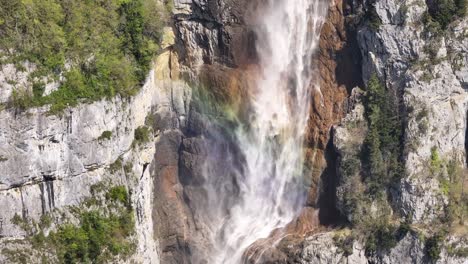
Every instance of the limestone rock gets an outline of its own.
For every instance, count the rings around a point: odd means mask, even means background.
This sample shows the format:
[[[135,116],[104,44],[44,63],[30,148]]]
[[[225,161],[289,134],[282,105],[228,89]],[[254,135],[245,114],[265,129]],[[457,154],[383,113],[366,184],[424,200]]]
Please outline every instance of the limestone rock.
[[[453,160],[464,167],[465,146],[467,123],[468,98],[466,83],[468,67],[466,60],[468,52],[467,40],[463,37],[466,31],[467,18],[462,19],[449,28],[445,38],[428,37],[422,18],[427,8],[426,4],[417,0],[397,1],[378,0],[374,6],[382,22],[378,32],[366,27],[361,28],[358,35],[361,52],[363,56],[363,76],[366,81],[373,72],[384,78],[388,89],[393,92],[403,94],[403,104],[408,113],[408,119],[405,130],[405,147],[406,175],[400,183],[400,192],[395,202],[404,215],[412,215],[413,221],[428,223],[440,215],[447,201],[440,192],[439,179],[430,174],[428,163],[431,155],[431,149],[435,148],[443,159],[447,161]],[[427,52],[432,47],[437,47],[437,54],[432,55]]]

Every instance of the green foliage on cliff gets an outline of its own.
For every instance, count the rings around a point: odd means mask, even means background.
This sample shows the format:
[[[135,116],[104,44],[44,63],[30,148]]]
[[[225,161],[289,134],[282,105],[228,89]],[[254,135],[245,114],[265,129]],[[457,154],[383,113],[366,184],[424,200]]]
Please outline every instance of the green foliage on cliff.
[[[396,245],[398,241],[409,231],[409,223],[403,222],[399,225],[391,217],[392,212],[390,202],[392,190],[404,175],[404,166],[401,159],[402,153],[402,123],[399,113],[397,96],[387,89],[374,73],[370,78],[366,88],[366,95],[363,102],[365,107],[365,114],[367,121],[367,132],[362,149],[353,154],[349,154],[341,157],[340,170],[342,175],[340,184],[344,189],[342,207],[350,222],[352,229],[358,231],[354,234],[366,243],[366,252],[371,255],[377,252],[388,250]],[[364,128],[361,133],[366,131]]]
[[[448,196],[448,204],[445,209],[445,222],[452,226],[458,224],[462,226],[464,225],[464,219],[467,214],[468,216],[468,197],[465,190],[466,188],[465,177],[467,173],[463,167],[455,161],[453,160],[448,162],[447,167],[448,180],[444,178],[439,181],[443,189],[444,195]]]
[[[133,146],[136,146],[136,144],[142,144],[150,141],[151,129],[145,126],[141,126],[134,130],[134,139]]]
[[[107,140],[111,139],[112,135],[112,132],[110,131],[105,130],[107,131],[102,132],[101,136],[98,137],[98,140]]]
[[[123,259],[134,251],[135,247],[130,237],[134,234],[134,223],[133,210],[130,205],[125,187],[121,186],[117,186],[109,189],[106,193],[106,206],[101,205],[98,209],[75,208],[75,216],[80,223],[76,225],[68,223],[61,225],[54,231],[45,236],[42,230],[31,238],[31,243],[36,250],[46,250],[51,254],[56,254],[59,263],[111,263],[113,259],[117,256]],[[105,191],[105,187],[101,186],[92,190],[93,195],[101,196],[97,193]],[[95,206],[100,203],[90,203]]]
[[[443,30],[447,29],[448,25],[457,19],[466,16],[467,10],[467,0],[438,0],[433,2],[428,6],[429,10],[428,14],[424,19],[425,24],[429,27],[431,31],[437,30],[439,28]]]
[[[113,256],[122,255],[127,255],[133,251],[133,245],[125,239],[132,234],[134,226],[133,213],[124,211],[117,214],[112,214],[105,216],[97,211],[84,212],[80,216],[80,225],[76,226],[69,224],[64,225],[59,228],[57,232],[53,232],[46,238],[57,250],[59,260],[63,263],[101,263]]]
[[[110,189],[106,195],[106,197],[107,199],[115,202],[119,202],[124,205],[127,206],[129,206],[129,200],[127,191],[125,187],[126,186],[115,186]]]
[[[399,116],[396,96],[392,95],[383,85],[379,80],[376,75],[372,75],[367,86],[366,109],[369,126],[369,130],[365,140],[364,153],[364,161],[366,172],[365,180],[369,193],[374,196],[388,189],[397,180],[404,174],[403,167],[400,161],[401,142],[402,132],[402,124]]]
[[[24,108],[52,103],[52,112],[57,112],[69,105],[74,105],[80,100],[94,101],[104,97],[108,98],[117,94],[124,96],[133,95],[143,81],[149,69],[151,59],[157,51],[163,27],[168,17],[166,7],[157,0],[108,0],[88,1],[66,0],[0,0],[0,64],[14,63],[17,69],[24,69],[22,62],[33,62],[37,67],[31,75],[33,96],[18,93],[24,93],[17,90],[13,106]],[[46,97],[42,97],[45,82],[57,81],[61,84],[59,89]],[[25,89],[17,86],[18,90]]]
[[[12,241],[12,243],[19,243],[19,247],[3,248],[2,253],[10,263],[36,263],[36,258],[42,257],[42,263],[114,263],[116,259],[125,262],[126,258],[135,251],[134,235],[135,229],[134,211],[131,205],[129,194],[124,186],[110,186],[104,181],[90,187],[92,196],[78,206],[70,206],[67,211],[72,215],[57,211],[50,212],[42,216],[39,223],[31,219],[22,217],[16,214],[11,221],[27,232],[28,236],[25,240]],[[46,235],[45,229],[54,228]],[[25,243],[29,243],[30,247],[20,246]],[[57,219],[60,224],[52,225]],[[71,218],[76,221],[66,221]]]
[[[440,258],[441,250],[441,245],[444,239],[445,234],[442,233],[444,232],[440,232],[435,234],[431,237],[426,240],[425,245],[426,254],[428,255],[431,260],[435,261],[439,259]]]
[[[377,31],[379,30],[381,25],[382,25],[382,21],[377,12],[375,6],[375,4],[371,4],[368,8],[367,12],[366,13],[366,18],[371,29],[375,30],[373,31]]]

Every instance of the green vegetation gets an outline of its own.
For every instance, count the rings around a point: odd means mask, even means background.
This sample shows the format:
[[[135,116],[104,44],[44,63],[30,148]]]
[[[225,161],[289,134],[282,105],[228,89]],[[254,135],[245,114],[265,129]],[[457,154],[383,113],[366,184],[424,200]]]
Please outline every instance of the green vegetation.
[[[457,246],[452,244],[448,246],[447,249],[448,254],[454,256],[462,258],[464,258],[468,257],[468,247],[461,247],[457,248],[455,247]]]
[[[124,166],[124,170],[126,174],[130,174],[132,172],[133,168],[133,166],[131,162],[127,162]]]
[[[409,224],[405,222],[399,226],[392,221],[390,202],[392,190],[404,175],[404,166],[401,160],[402,152],[402,122],[399,115],[398,106],[398,97],[385,88],[374,73],[368,82],[366,96],[363,101],[365,107],[368,126],[367,132],[362,149],[357,153],[344,156],[340,165],[343,196],[343,208],[350,219],[353,230],[357,230],[356,237],[366,241],[366,251],[369,255],[380,251],[385,251],[395,246],[398,240],[402,238],[409,230]]]
[[[425,246],[426,254],[434,261],[439,259],[440,258],[441,248],[441,244],[443,241],[444,235],[440,232],[436,234],[426,240]]]
[[[78,225],[67,223],[61,225],[54,231],[45,236],[43,230],[51,224],[52,219],[49,214],[43,216],[39,225],[35,226],[34,222],[29,222],[16,215],[12,220],[21,226],[25,223],[29,225],[28,229],[34,231],[28,240],[34,252],[47,261],[50,257],[57,258],[58,263],[113,263],[117,255],[122,261],[134,251],[135,246],[131,238],[133,236],[135,227],[133,210],[130,204],[128,193],[124,186],[117,186],[110,188],[102,183],[92,187],[93,199],[102,199],[102,193],[105,192],[106,203],[91,203],[85,202],[79,207],[69,208],[79,223]],[[30,263],[31,258],[36,256],[32,253],[22,254],[23,249],[19,250],[6,250],[2,251],[11,262]],[[92,207],[86,207],[89,203]],[[93,207],[101,204],[98,208]]]
[[[463,171],[463,168],[453,160],[447,163],[447,169],[448,179],[440,179],[442,191],[448,198],[449,202],[445,210],[445,222],[451,225],[458,223],[461,225],[464,225],[464,218],[468,213],[468,196],[466,195],[464,190],[466,186],[465,179],[466,172]]]
[[[432,147],[431,149],[430,164],[431,171],[434,175],[434,173],[438,173],[442,167],[442,162],[439,156],[439,155],[438,151],[436,147]]]
[[[377,31],[379,30],[381,25],[382,25],[382,21],[376,11],[375,4],[371,4],[368,8],[366,15],[367,20],[371,29],[375,30],[373,31]]]
[[[395,234],[397,230],[396,227],[385,222],[380,222],[375,225],[373,231],[369,235],[366,240],[366,250],[367,254],[376,252],[379,249],[387,250],[393,248],[397,242]]]
[[[122,169],[123,164],[122,163],[122,157],[119,157],[114,163],[110,164],[109,169],[111,173],[114,173]]]
[[[369,233],[366,239],[366,253],[370,254],[374,253],[379,250],[387,251],[396,246],[399,240],[403,238],[407,233],[411,231],[410,224],[406,221],[402,222],[399,226],[394,224],[390,223],[388,219],[378,219],[372,223],[372,225],[368,227],[371,228]]]
[[[447,29],[448,25],[458,18],[466,16],[467,10],[467,4],[466,0],[437,0],[432,3],[429,7],[429,11],[425,18],[425,24],[434,29],[438,30],[439,29],[443,30]]]
[[[44,245],[51,243],[57,250],[58,257],[62,263],[101,263],[105,260],[118,255],[125,256],[132,252],[134,246],[126,239],[132,234],[134,226],[133,213],[130,211],[124,211],[117,214],[112,214],[105,216],[98,211],[83,212],[80,216],[80,225],[76,226],[69,224],[64,225],[59,228],[57,232],[53,232],[46,238],[44,238]]]
[[[52,221],[51,215],[46,213],[47,214],[43,214],[40,219],[39,226],[42,229],[49,228],[51,226],[53,219]]]
[[[33,231],[33,227],[28,221],[28,219],[24,218],[21,216],[17,214],[16,214],[12,217],[11,222],[15,225],[16,225],[22,229],[28,234],[31,234]]]
[[[99,141],[104,140],[110,140],[112,136],[112,132],[110,131],[105,131],[103,132],[102,132],[101,136],[98,137],[98,139]]]
[[[2,253],[7,259],[11,263],[17,263],[24,264],[28,264],[29,254],[31,252],[24,250],[14,250],[6,248],[2,248]]]
[[[162,29],[168,19],[167,11],[169,7],[152,0],[100,0],[96,1],[56,0],[0,0],[0,52],[1,64],[14,63],[17,69],[24,69],[22,63],[28,61],[37,66],[30,78],[33,84],[32,95],[24,89],[16,89],[12,99],[12,106],[22,108],[51,104],[51,113],[57,113],[66,107],[75,105],[80,100],[91,101],[112,97],[118,94],[124,97],[134,95],[149,70],[151,59],[159,49],[158,44],[161,39]],[[49,95],[43,96],[45,82],[60,81],[61,86]],[[65,80],[59,81],[62,75]]]
[[[335,245],[342,251],[344,256],[350,256],[353,252],[353,247],[355,239],[354,235],[350,234],[351,235],[340,235],[336,234],[333,238]]]
[[[365,181],[368,188],[368,193],[372,196],[380,195],[385,192],[387,188],[392,186],[398,180],[403,176],[403,166],[400,160],[402,130],[402,126],[398,112],[397,98],[390,93],[385,88],[374,74],[370,79],[367,87],[368,89],[365,103],[369,128],[368,134],[365,140],[364,154]]]
[[[111,188],[106,195],[107,200],[116,201],[114,202],[119,202],[124,205],[127,206],[129,206],[129,199],[127,191],[125,187],[126,186],[117,186]]]
[[[134,130],[134,145],[136,144],[140,144],[145,143],[150,141],[150,138],[151,132],[149,128],[145,126],[141,126]]]

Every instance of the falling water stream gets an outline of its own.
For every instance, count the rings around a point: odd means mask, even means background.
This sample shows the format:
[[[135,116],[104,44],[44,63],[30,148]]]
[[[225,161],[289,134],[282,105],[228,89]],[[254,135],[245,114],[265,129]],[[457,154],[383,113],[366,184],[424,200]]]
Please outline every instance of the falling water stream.
[[[317,50],[320,32],[327,10],[328,2],[324,0],[267,0],[255,22],[257,41],[256,47],[260,63],[261,72],[250,100],[251,108],[249,115],[248,125],[239,126],[234,135],[243,159],[240,169],[230,177],[236,177],[236,199],[224,210],[228,213],[213,218],[211,226],[215,248],[211,253],[212,257],[211,263],[241,263],[245,250],[257,240],[268,237],[273,230],[285,226],[298,215],[305,202],[307,190],[303,180],[303,142],[310,106],[310,96],[313,91],[320,92],[317,79],[313,56]],[[212,179],[213,186],[207,189],[212,203],[214,207],[232,193],[221,191],[224,187]],[[207,178],[220,178],[219,173],[211,173],[207,170]],[[229,164],[229,158],[225,157],[225,163]]]

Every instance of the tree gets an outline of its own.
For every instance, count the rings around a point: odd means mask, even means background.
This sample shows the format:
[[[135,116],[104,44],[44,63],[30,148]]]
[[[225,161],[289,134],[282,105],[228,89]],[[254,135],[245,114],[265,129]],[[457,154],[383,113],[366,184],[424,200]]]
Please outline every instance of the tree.
[[[365,156],[368,166],[368,174],[367,181],[370,192],[374,194],[387,188],[389,183],[393,181],[396,176],[401,173],[399,160],[401,129],[401,124],[398,115],[398,108],[396,103],[396,98],[386,90],[375,74],[370,77],[367,87],[366,107],[369,130],[365,142]]]

